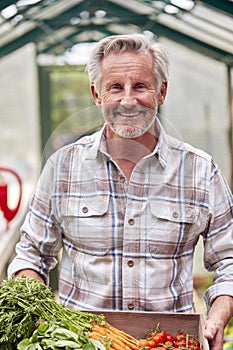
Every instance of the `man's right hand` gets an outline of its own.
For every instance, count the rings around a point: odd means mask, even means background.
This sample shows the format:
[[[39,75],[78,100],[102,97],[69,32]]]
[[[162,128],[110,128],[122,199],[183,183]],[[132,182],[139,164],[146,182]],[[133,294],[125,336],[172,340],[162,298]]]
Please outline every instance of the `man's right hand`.
[[[35,271],[31,269],[24,269],[19,271],[15,274],[15,278],[18,278],[24,276],[27,278],[33,278],[37,280],[42,283],[45,283],[44,279],[42,278],[40,274],[39,274]]]

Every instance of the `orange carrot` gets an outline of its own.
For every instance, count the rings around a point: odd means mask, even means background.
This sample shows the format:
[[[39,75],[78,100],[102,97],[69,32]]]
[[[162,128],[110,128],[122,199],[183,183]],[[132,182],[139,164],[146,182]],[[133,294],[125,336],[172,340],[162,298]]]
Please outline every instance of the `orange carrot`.
[[[99,336],[98,340],[99,339],[105,338],[109,340],[111,340],[110,345],[114,350],[137,350],[139,349],[138,342],[135,338],[122,331],[121,331],[107,323],[105,326],[100,325],[96,323],[93,326],[89,336],[92,337],[92,336],[96,338]]]

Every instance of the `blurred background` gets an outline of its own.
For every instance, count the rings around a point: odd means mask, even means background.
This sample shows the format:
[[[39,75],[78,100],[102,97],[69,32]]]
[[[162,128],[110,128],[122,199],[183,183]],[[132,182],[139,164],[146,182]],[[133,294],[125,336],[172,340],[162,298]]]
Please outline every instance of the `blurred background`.
[[[19,228],[24,218],[31,195],[44,162],[51,153],[63,145],[99,127],[102,123],[102,118],[98,115],[91,98],[85,67],[90,53],[96,42],[107,35],[131,33],[141,33],[159,40],[167,47],[171,60],[170,79],[167,100],[160,110],[161,120],[168,132],[210,153],[221,168],[231,188],[233,188],[232,125],[233,111],[232,96],[233,34],[233,0],[165,0],[161,1],[145,0],[111,0],[105,1],[85,0],[1,0],[0,5],[0,123],[1,127],[0,150],[0,280],[6,278],[6,269],[14,254],[14,247],[19,238]],[[200,241],[195,255],[194,272],[195,292],[198,310],[203,311],[202,295],[205,288],[211,281],[212,276],[205,271],[202,261],[202,246]],[[56,288],[56,272],[51,283]]]

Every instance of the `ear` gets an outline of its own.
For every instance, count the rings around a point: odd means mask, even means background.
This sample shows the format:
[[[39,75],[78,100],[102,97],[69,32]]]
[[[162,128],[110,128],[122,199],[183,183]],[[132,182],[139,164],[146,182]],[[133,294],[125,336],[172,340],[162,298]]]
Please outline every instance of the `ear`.
[[[90,90],[94,101],[97,106],[101,105],[101,99],[99,94],[96,90],[95,86],[94,85],[90,85]]]
[[[161,105],[164,103],[166,97],[168,84],[167,82],[163,82],[159,92],[158,95],[158,104]]]

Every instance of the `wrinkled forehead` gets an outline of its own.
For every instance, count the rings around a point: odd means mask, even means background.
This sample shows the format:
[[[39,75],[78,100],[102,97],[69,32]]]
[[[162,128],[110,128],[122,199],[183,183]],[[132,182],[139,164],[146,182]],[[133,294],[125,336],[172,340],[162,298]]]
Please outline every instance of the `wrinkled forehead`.
[[[152,58],[150,54],[138,54],[132,53],[126,52],[128,53],[120,53],[116,54],[112,53],[105,57],[101,65],[101,84],[121,83],[121,85],[125,85],[127,82],[133,84],[141,82],[142,83],[146,83],[152,86],[156,86],[156,81],[154,72],[153,67],[153,62]]]
[[[114,66],[132,66],[145,65],[151,68],[153,68],[153,58],[152,54],[148,51],[144,52],[136,52],[132,51],[118,52],[113,51],[108,54],[108,55],[104,56],[101,62],[101,65],[102,69],[106,69],[107,67]]]

